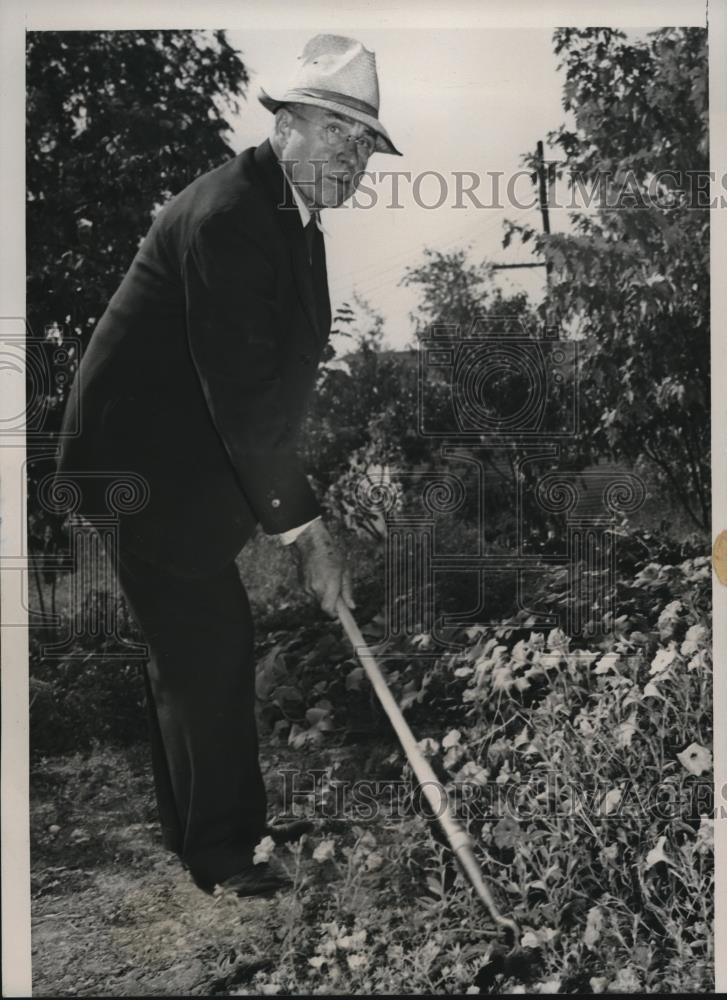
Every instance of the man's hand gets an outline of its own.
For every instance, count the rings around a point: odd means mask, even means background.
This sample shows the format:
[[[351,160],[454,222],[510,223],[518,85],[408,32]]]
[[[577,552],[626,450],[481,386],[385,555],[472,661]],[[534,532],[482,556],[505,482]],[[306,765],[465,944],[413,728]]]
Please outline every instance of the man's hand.
[[[352,592],[351,578],[344,558],[323,522],[317,518],[296,539],[292,544],[298,565],[299,577],[303,585],[308,592],[319,599],[322,609],[334,618],[339,595],[350,609],[355,607]]]

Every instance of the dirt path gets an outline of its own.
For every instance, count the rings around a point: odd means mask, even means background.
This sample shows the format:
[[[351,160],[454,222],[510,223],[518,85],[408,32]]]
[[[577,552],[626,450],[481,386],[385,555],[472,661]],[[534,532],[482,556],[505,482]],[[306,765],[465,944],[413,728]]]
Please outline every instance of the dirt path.
[[[275,956],[276,933],[283,924],[279,908],[286,905],[284,895],[280,900],[213,898],[198,891],[175,858],[162,847],[146,760],[145,746],[124,751],[99,750],[89,757],[78,755],[47,760],[34,767],[32,813],[32,919],[34,996],[79,996],[207,995],[242,983]]]

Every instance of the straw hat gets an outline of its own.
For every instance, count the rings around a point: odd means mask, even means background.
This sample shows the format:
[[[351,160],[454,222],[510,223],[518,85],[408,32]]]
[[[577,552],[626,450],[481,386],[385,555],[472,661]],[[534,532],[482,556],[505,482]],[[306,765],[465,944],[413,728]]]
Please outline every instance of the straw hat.
[[[318,34],[307,43],[298,59],[300,64],[296,76],[287,91],[279,98],[272,97],[261,89],[258,100],[272,113],[288,102],[315,106],[339,113],[365,125],[377,134],[376,151],[402,155],[394,146],[386,130],[379,120],[379,91],[375,55],[354,39],[338,35]]]

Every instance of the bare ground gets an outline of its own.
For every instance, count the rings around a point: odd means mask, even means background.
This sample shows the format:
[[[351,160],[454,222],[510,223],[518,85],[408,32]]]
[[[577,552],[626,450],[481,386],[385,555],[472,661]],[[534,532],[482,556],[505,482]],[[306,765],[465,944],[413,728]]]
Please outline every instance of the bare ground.
[[[210,897],[196,888],[177,860],[162,847],[147,760],[146,746],[118,750],[100,749],[91,754],[44,759],[33,770],[33,795],[31,800],[33,993],[38,996],[104,996],[209,995],[243,983],[261,967],[275,962],[277,941],[283,936],[285,893],[271,900]],[[280,766],[278,757],[267,755],[263,763],[269,773]],[[275,786],[274,776],[268,775],[269,785]]]

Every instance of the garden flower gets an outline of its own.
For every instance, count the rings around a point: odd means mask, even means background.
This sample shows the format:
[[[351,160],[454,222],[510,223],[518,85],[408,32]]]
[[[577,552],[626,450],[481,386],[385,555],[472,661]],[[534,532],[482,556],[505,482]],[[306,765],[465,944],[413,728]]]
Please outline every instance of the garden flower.
[[[451,746],[445,755],[443,763],[446,768],[452,768],[460,760],[465,750],[459,745]]]
[[[696,845],[696,849],[698,853],[703,853],[714,850],[714,819],[703,815],[700,820],[700,826],[697,832]]]
[[[662,673],[669,667],[670,667],[678,655],[676,648],[672,645],[667,649],[660,649],[652,661],[650,668],[650,674]]]
[[[532,651],[524,640],[519,640],[513,647],[511,655],[514,661],[520,663],[528,662],[532,655]]]
[[[598,942],[603,928],[603,914],[598,906],[592,906],[588,912],[586,925],[586,929],[584,933],[584,943],[589,950],[593,950],[594,945]]]
[[[489,770],[481,767],[473,761],[468,761],[455,776],[455,781],[463,783],[471,783],[485,786],[489,778]]]
[[[320,842],[315,849],[313,853],[313,859],[318,862],[321,863],[334,857],[335,849],[335,842],[331,839],[327,839]]]
[[[366,929],[361,929],[350,934],[341,936],[336,940],[336,945],[345,950],[352,950],[360,948],[365,944],[367,933]]]
[[[703,772],[711,769],[712,765],[712,755],[709,750],[694,742],[683,751],[675,756],[685,769],[696,776],[700,776]]]
[[[639,572],[634,581],[634,585],[638,586],[655,579],[658,577],[661,567],[658,563],[650,563]]]
[[[691,658],[687,666],[688,671],[693,671],[702,668],[707,669],[709,666],[709,655],[707,651],[703,649],[701,649]]]
[[[634,969],[630,965],[618,970],[617,977],[608,984],[609,991],[629,994],[641,992],[641,983]]]
[[[709,636],[708,629],[702,624],[695,624],[688,629],[685,638],[680,647],[680,652],[684,655],[690,655],[697,652],[699,646],[707,644],[709,640]]]
[[[266,836],[255,847],[253,858],[253,864],[267,863],[274,852],[275,848],[275,843],[271,836]]]
[[[493,835],[496,845],[501,848],[513,847],[521,837],[521,830],[519,824],[513,817],[507,815],[500,818],[494,829]]]
[[[658,840],[657,845],[648,852],[646,859],[645,866],[645,870],[649,870],[655,865],[661,862],[669,864],[669,860],[665,853],[664,848],[666,841],[666,836],[661,836]]]
[[[368,964],[368,958],[364,955],[358,954],[347,955],[347,962],[350,969],[354,971],[367,968]]]
[[[676,600],[669,603],[662,611],[658,619],[657,626],[663,640],[672,635],[675,628],[679,621],[684,609],[681,601]]]
[[[636,722],[636,711],[633,711],[627,719],[616,726],[615,731],[617,744],[622,748],[626,748],[630,746],[633,738],[638,729]]]
[[[622,799],[622,788],[616,787],[606,792],[601,801],[601,808],[604,815],[608,815],[617,809]]]
[[[620,654],[616,652],[612,652],[606,654],[597,661],[594,672],[597,674],[604,674],[615,669],[620,659]]]
[[[546,640],[546,645],[549,650],[567,652],[570,645],[571,640],[560,627],[550,630]]]
[[[590,977],[589,983],[594,994],[604,993],[608,984],[608,979],[605,977]]]

